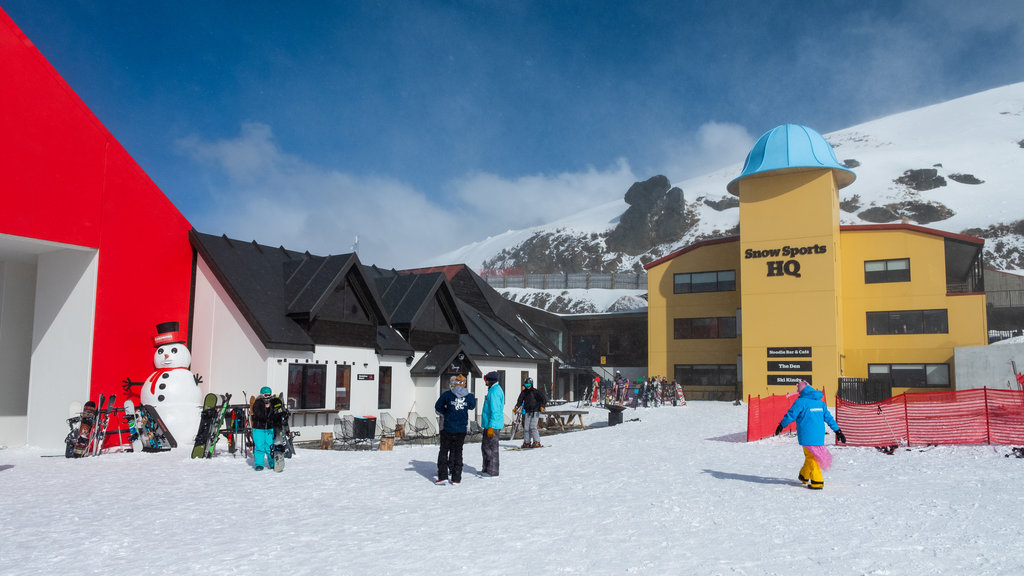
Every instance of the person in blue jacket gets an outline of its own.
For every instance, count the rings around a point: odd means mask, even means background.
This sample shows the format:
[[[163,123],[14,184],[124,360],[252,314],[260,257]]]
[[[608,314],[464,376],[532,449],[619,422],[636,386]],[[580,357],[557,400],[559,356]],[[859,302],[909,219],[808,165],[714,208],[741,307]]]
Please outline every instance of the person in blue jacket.
[[[457,485],[461,483],[463,464],[463,448],[468,426],[469,412],[475,410],[477,402],[475,396],[468,391],[466,377],[460,374],[450,380],[450,389],[443,392],[435,404],[435,411],[442,419],[442,429],[440,433],[440,446],[437,463],[438,473],[435,483],[442,484],[450,479],[452,484]]]
[[[824,485],[822,469],[827,470],[831,464],[831,455],[824,446],[825,423],[835,432],[838,441],[845,443],[846,438],[822,399],[823,393],[813,388],[805,381],[800,381],[797,386],[798,397],[775,430],[775,435],[780,434],[784,428],[791,423],[796,422],[798,441],[803,449],[805,460],[797,478],[811,489],[822,489]]]
[[[502,387],[498,384],[500,377],[497,371],[491,371],[483,377],[488,390],[483,405],[481,416],[481,426],[483,430],[483,435],[481,440],[482,464],[482,471],[481,476],[488,477],[499,476],[499,435],[504,425],[504,411],[505,399]]]

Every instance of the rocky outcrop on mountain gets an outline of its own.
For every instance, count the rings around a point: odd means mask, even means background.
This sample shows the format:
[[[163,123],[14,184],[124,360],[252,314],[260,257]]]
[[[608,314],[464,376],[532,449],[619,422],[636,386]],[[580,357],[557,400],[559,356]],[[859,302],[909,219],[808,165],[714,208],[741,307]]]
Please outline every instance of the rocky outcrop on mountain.
[[[938,170],[934,168],[908,170],[900,177],[895,179],[894,182],[920,192],[934,189],[939,187],[946,186],[946,182],[944,178],[938,174]]]
[[[680,188],[671,186],[667,177],[659,175],[642,182],[635,182],[626,193],[625,200],[629,207],[622,216],[618,224],[608,235],[606,242],[608,249],[632,255],[640,254],[658,245],[678,240],[693,224],[686,219],[686,205],[683,192]]]
[[[582,271],[605,272],[616,272],[621,263],[619,259],[614,257],[609,258],[605,252],[603,235],[595,234],[581,234],[559,231],[535,234],[521,244],[503,250],[483,263],[483,267],[489,269],[520,269],[532,274],[569,273]]]
[[[859,218],[867,222],[876,223],[886,223],[906,220],[922,225],[947,219],[955,215],[954,211],[938,202],[911,200],[889,204],[879,207],[873,207],[856,214]]]

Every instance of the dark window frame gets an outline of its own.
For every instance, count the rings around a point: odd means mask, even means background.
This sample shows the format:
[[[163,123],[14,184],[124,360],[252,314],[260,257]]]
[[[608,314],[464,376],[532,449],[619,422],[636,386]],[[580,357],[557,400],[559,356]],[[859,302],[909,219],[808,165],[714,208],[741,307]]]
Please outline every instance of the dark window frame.
[[[896,259],[872,260],[864,261],[864,281],[867,284],[902,282],[907,282],[911,281],[910,258],[898,258]],[[882,270],[868,270],[870,264],[882,264]],[[905,267],[898,267],[895,263],[905,263]]]
[[[868,364],[868,381],[887,383],[892,387],[909,388],[945,388],[951,386],[950,365],[946,363],[894,363],[890,364]]]
[[[695,386],[728,387],[733,388],[737,387],[739,382],[738,373],[738,368],[736,364],[675,364],[673,368],[673,374],[676,382],[684,387]]]
[[[949,334],[948,309],[924,309],[922,310],[871,311],[866,312],[866,335],[898,335],[921,334]]]
[[[288,368],[288,399],[294,402],[295,409],[326,409],[326,392],[327,370],[326,364],[307,364],[289,363]]]
[[[673,274],[673,294],[681,294],[732,291],[736,291],[736,270],[717,270],[713,271],[682,273]],[[693,281],[695,276],[699,277],[697,282]],[[710,275],[714,275],[714,279],[710,279]]]
[[[737,338],[737,319],[733,316],[722,317],[674,318],[673,323],[673,339],[677,340],[692,339],[712,339]]]

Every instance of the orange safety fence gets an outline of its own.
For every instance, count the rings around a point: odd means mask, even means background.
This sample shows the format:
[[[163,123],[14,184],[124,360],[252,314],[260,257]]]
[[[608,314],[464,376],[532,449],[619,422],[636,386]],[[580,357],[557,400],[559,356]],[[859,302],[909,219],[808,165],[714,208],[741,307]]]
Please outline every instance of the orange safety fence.
[[[907,393],[877,403],[859,404],[836,399],[836,418],[845,435],[849,446],[878,446],[944,444],[1024,444],[1024,393],[1018,390],[996,390],[984,388],[950,392]]]
[[[785,395],[773,395],[765,398],[748,396],[748,416],[747,441],[755,441],[773,435],[776,428],[797,397],[795,393]],[[783,430],[787,432],[795,431],[795,424],[790,424]]]
[[[847,446],[874,446],[960,444],[1024,444],[1024,390],[998,390],[983,388],[949,392],[906,393],[880,402],[860,404],[836,398],[835,417],[847,439]],[[776,427],[795,400],[795,395],[774,395],[766,398],[752,397],[748,398],[748,417],[747,440],[754,441],[773,435]],[[794,425],[790,425],[784,431],[794,431]]]

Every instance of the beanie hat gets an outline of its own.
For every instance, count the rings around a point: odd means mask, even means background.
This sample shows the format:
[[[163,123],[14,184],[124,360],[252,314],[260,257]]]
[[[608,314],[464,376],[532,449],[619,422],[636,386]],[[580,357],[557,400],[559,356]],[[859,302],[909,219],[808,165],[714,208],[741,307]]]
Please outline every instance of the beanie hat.
[[[531,387],[533,386],[533,382],[532,378],[526,378],[528,379],[524,382],[524,386],[527,387]]]
[[[466,377],[460,374],[453,378],[452,383],[455,386],[460,386],[465,387],[467,382]]]
[[[500,379],[498,372],[492,371],[487,373],[484,377],[485,382],[493,384],[499,381]]]
[[[260,393],[262,395],[268,394],[272,394],[272,390],[269,386],[265,386],[261,388]]]
[[[802,392],[804,388],[808,386],[808,382],[802,380],[798,382],[797,386],[797,390],[798,392]]]

